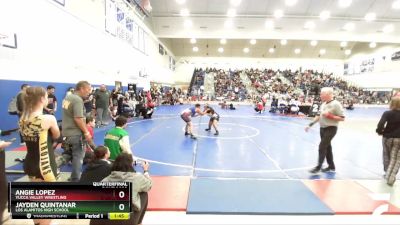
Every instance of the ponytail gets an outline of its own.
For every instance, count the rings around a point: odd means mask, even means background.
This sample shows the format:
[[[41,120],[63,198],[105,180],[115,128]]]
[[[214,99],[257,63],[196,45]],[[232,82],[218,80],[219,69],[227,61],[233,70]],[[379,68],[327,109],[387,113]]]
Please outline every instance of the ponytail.
[[[35,86],[31,87],[28,87],[23,93],[22,91],[23,106],[23,110],[21,118],[22,121],[26,121],[30,116],[35,106],[40,102],[41,98],[46,96],[46,91],[43,87]]]

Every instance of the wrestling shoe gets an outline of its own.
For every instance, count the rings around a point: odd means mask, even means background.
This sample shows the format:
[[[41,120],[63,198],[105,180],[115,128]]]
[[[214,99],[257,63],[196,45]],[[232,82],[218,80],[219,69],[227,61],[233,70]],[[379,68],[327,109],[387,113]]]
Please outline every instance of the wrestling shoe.
[[[325,172],[323,173],[328,172],[335,172],[335,168],[326,167],[326,168],[321,169],[321,172]]]
[[[316,174],[320,172],[321,171],[321,167],[320,169],[317,165],[317,167],[315,167],[308,172],[315,174]]]

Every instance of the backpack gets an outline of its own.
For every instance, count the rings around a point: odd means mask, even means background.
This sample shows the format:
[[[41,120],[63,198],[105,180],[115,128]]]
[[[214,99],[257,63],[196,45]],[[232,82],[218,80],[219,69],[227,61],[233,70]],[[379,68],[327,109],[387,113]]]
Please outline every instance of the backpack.
[[[17,97],[13,97],[8,106],[8,113],[11,115],[16,115],[18,114],[17,105]]]

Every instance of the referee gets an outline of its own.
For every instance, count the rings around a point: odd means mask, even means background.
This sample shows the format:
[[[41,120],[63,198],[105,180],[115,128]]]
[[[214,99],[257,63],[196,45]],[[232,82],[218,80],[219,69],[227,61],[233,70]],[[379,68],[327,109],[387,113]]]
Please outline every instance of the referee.
[[[318,162],[317,166],[310,170],[310,173],[327,172],[335,172],[335,167],[332,150],[331,142],[337,132],[339,122],[344,120],[343,108],[341,104],[336,100],[334,100],[333,92],[333,88],[329,87],[325,87],[321,89],[320,97],[322,102],[323,102],[320,108],[320,112],[309,125],[309,126],[304,129],[307,133],[311,126],[318,122],[320,123],[320,133],[321,141],[319,145],[319,151]],[[329,167],[323,168],[322,167],[325,157]]]

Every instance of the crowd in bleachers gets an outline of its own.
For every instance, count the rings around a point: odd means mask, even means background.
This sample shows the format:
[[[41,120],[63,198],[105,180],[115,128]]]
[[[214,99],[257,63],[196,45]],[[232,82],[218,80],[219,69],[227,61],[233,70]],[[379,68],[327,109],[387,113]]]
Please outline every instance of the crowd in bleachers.
[[[391,96],[391,92],[373,91],[365,90],[343,79],[332,74],[309,70],[299,71],[285,70],[261,69],[228,70],[209,68],[203,69],[199,68],[195,70],[193,77],[195,82],[191,87],[190,95],[205,100],[217,100],[240,101],[249,100],[258,102],[265,98],[271,101],[276,100],[289,103],[294,101],[303,104],[311,104],[318,95],[319,91],[322,87],[334,87],[336,99],[340,101],[346,107],[355,104],[387,104]],[[203,95],[204,89],[204,77],[210,74],[214,76],[215,94],[211,99]],[[243,82],[240,76],[241,72],[245,74],[251,82],[251,88],[254,88],[255,92],[251,93]]]
[[[247,91],[245,86],[241,80],[240,75],[241,71],[239,70],[217,70],[219,71],[215,71],[214,81],[215,95],[216,99],[228,99],[231,101],[241,101],[247,98]]]

